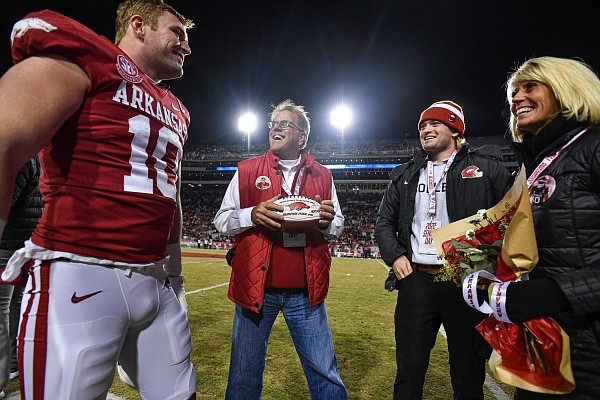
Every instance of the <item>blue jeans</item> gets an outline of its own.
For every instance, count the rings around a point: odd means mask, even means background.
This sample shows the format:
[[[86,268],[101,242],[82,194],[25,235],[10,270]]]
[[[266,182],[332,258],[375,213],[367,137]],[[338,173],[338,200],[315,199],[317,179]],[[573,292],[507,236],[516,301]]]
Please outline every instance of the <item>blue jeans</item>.
[[[302,292],[287,291],[265,292],[265,299],[259,315],[236,305],[233,324],[231,359],[226,395],[226,400],[245,400],[260,399],[263,383],[263,374],[269,337],[276,317],[282,311],[306,376],[311,399],[334,400],[347,400],[346,390],[337,369],[337,363],[324,302],[315,307],[310,307],[308,295]]]

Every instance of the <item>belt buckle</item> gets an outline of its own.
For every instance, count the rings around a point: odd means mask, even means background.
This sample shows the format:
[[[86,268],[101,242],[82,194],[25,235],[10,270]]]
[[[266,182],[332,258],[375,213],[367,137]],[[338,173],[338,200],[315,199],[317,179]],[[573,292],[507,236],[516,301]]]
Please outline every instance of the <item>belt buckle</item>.
[[[427,266],[428,272],[429,273],[432,275],[439,275],[441,272],[441,268],[440,266],[436,266],[434,267],[436,268],[432,268],[432,265],[428,264]],[[434,270],[435,269],[435,272]]]
[[[441,268],[442,266],[433,265],[431,264],[413,263],[414,267],[419,271],[433,275],[439,275],[441,272]]]

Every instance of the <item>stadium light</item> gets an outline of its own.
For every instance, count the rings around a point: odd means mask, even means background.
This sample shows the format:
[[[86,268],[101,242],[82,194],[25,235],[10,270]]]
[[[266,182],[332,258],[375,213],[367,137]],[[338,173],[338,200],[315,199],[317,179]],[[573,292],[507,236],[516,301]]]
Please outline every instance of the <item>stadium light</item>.
[[[335,108],[331,113],[331,124],[339,129],[341,144],[343,150],[343,143],[344,129],[349,126],[352,121],[352,114],[351,110],[347,107],[342,105]]]
[[[348,126],[349,126],[352,121],[352,114],[349,108],[343,105],[335,108],[331,113],[331,123],[335,126],[342,131]]]
[[[247,113],[239,117],[238,122],[238,130],[246,133],[247,137],[248,152],[250,152],[250,134],[256,130],[257,124],[257,120],[255,115],[251,113]]]

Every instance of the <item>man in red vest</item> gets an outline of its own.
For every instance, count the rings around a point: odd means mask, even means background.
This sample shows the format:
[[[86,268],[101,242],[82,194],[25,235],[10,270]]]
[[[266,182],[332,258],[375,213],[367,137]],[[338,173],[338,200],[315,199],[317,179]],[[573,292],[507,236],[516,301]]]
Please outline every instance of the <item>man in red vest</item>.
[[[328,291],[331,257],[326,239],[340,236],[344,223],[331,173],[304,150],[310,131],[310,121],[304,107],[286,100],[273,108],[268,124],[270,149],[265,155],[242,161],[226,192],[220,209],[213,220],[220,233],[235,235],[235,254],[230,263],[232,267],[228,296],[236,304],[233,324],[231,357],[226,399],[259,399],[262,391],[262,379],[269,336],[274,322],[280,310],[284,316],[306,375],[311,399],[347,399],[346,390],[339,374],[324,301]],[[283,207],[273,202],[286,196],[306,196],[321,203],[319,227],[305,233],[291,234],[281,232]]]

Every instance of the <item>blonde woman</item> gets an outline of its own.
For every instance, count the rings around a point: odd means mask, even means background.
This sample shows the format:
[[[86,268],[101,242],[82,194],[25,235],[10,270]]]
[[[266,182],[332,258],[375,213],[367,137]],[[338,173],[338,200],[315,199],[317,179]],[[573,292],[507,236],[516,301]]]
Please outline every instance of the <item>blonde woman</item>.
[[[506,292],[506,308],[509,319],[518,322],[545,316],[554,317],[570,336],[571,358],[576,387],[571,394],[559,398],[578,399],[600,399],[600,126],[600,80],[590,67],[580,61],[550,57],[538,57],[524,62],[510,77],[507,83],[507,97],[511,110],[510,128],[518,158],[526,166],[540,261],[527,281],[511,283]],[[517,388],[515,399],[552,399],[560,396],[538,394]]]

